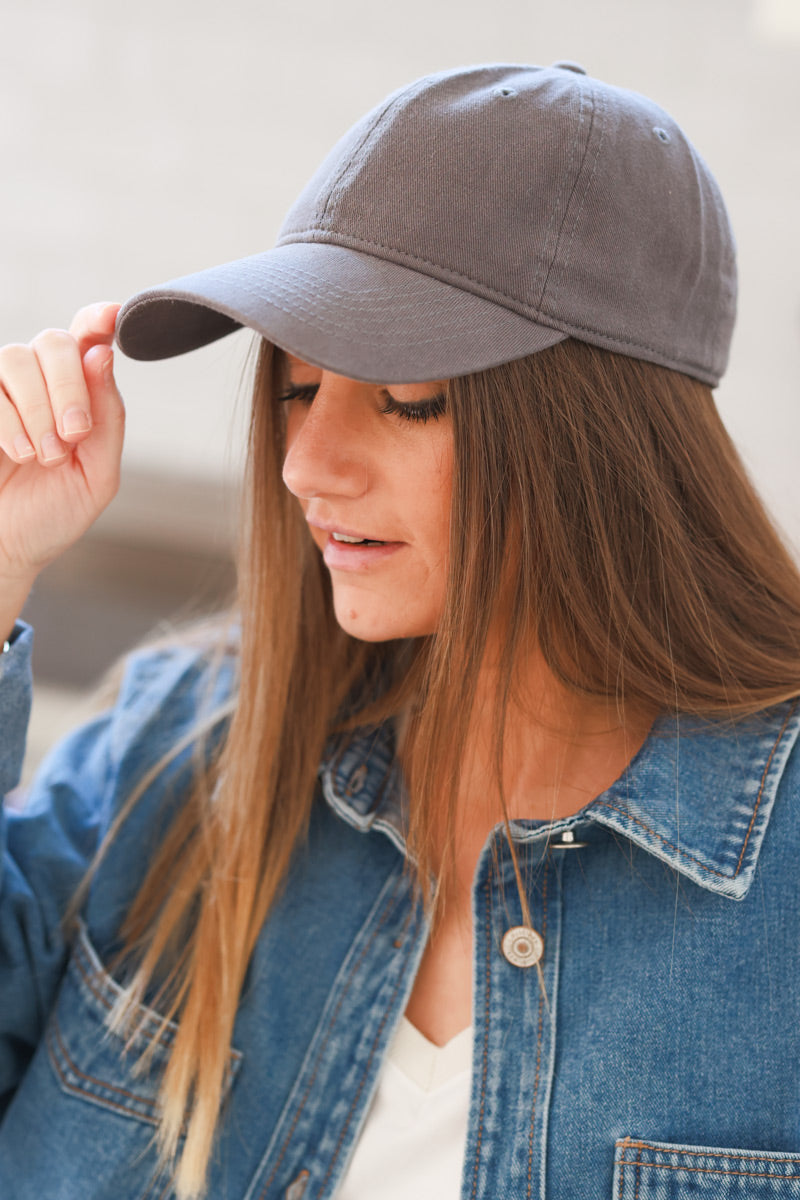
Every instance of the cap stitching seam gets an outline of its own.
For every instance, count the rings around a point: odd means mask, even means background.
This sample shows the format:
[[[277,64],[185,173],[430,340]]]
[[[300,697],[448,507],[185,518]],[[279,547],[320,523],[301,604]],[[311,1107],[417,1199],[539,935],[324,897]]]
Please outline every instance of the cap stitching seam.
[[[319,314],[298,300],[296,308],[288,308],[278,302],[273,294],[267,300],[270,306],[303,323],[313,326],[326,332],[326,323],[328,328],[336,331],[348,328],[345,322],[329,318],[324,324]],[[441,331],[427,338],[416,338],[414,343],[418,346],[442,342],[442,335]],[[243,290],[249,295],[259,300],[265,298],[242,283]],[[389,345],[402,346],[406,345],[406,340],[390,341],[387,335],[384,339],[384,344]]]
[[[562,197],[566,187],[566,181],[570,174],[572,161],[575,157],[578,145],[578,132],[577,130],[570,146],[570,161],[568,169],[564,171],[558,194],[554,200],[543,241],[543,246],[547,247]],[[543,265],[544,279],[540,287],[537,282],[542,270],[538,271],[533,280],[532,293],[539,296],[533,306],[537,311],[540,306],[545,295],[552,270],[553,261],[557,252],[561,228],[555,236],[555,246],[548,265]],[[585,92],[583,88],[578,88],[580,99],[580,111],[578,121],[578,128],[582,126],[584,118],[584,108]],[[564,220],[570,204],[568,200],[564,213]],[[547,264],[547,253],[542,257]]]
[[[328,230],[335,214],[329,210],[334,209],[338,203],[342,190],[344,178],[354,166],[355,160],[361,153],[367,143],[374,135],[390,111],[399,104],[401,100],[407,97],[411,100],[418,93],[419,88],[413,89],[405,88],[401,94],[390,98],[376,115],[374,120],[369,126],[330,186],[320,218],[320,223]],[[407,96],[410,90],[411,96]]]
[[[564,216],[540,295],[537,306],[537,310],[541,309],[552,276],[555,270],[555,265],[559,247],[559,242],[566,223],[570,204],[578,186],[584,163],[589,153],[592,132],[595,121],[596,106],[594,96],[591,96],[592,110],[584,151],[565,208]],[[586,89],[580,88],[581,112],[579,122],[582,127],[584,120],[584,107],[586,96]],[[579,214],[577,214],[567,244],[570,253]],[[600,148],[599,144],[592,175],[593,180],[596,169]],[[584,199],[581,204],[581,212],[585,199],[587,188],[584,192]],[[600,145],[603,140],[601,133]],[[577,143],[576,137],[573,150]]]
[[[601,123],[599,139],[590,178],[585,186],[565,248],[565,258],[559,269],[561,283],[555,280],[553,286],[553,297],[555,300],[563,286],[563,278],[569,268],[577,227],[584,210],[588,194],[592,188],[605,138],[605,125]],[[591,97],[594,103],[586,150],[581,168],[588,157],[590,141],[596,118],[602,118],[603,99],[599,94]],[[556,254],[554,254],[547,282],[555,272],[555,262]],[[570,197],[570,203],[578,187],[577,178]],[[544,301],[545,287],[540,302],[540,306]]]
[[[592,326],[553,318],[546,312],[532,307],[517,296],[488,286],[480,280],[421,256],[414,255],[398,247],[349,234],[346,240],[339,236],[339,241],[330,243],[341,247],[356,249],[360,246],[392,251],[412,261],[446,270],[452,275],[467,282],[477,284],[490,295],[482,296],[476,292],[471,293],[485,299],[499,298],[512,301],[522,309],[529,310],[518,314],[530,320],[537,321],[558,332],[593,334],[607,342],[646,350],[716,378],[718,373],[707,364],[690,359],[673,357],[667,350],[649,343],[614,335]],[[293,234],[290,241],[280,241],[277,246],[300,244],[302,239],[297,234]],[[299,233],[319,234],[327,231],[311,227]],[[270,298],[251,291],[258,299],[273,303]],[[301,244],[309,244],[313,239],[309,238]],[[282,309],[293,316],[293,310]]]

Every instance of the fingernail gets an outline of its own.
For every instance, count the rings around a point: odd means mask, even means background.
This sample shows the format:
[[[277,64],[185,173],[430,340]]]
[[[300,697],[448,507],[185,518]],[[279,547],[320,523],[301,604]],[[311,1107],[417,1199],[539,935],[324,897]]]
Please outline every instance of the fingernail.
[[[112,378],[114,359],[113,351],[111,352],[102,369],[103,376],[106,383],[110,382]]]
[[[65,449],[56,435],[52,433],[46,433],[40,441],[42,458],[46,461],[62,457],[65,453]]]
[[[24,435],[19,435],[14,440],[14,450],[17,457],[22,458],[28,458],[35,454],[35,449],[29,439]]]
[[[91,428],[91,422],[87,413],[83,410],[77,407],[72,407],[64,412],[62,419],[62,426],[64,434],[74,434],[86,432]]]

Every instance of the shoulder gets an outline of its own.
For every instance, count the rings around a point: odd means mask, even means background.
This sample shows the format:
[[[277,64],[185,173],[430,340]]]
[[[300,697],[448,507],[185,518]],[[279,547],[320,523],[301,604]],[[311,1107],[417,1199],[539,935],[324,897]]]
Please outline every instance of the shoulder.
[[[93,704],[96,715],[76,728],[46,755],[29,790],[26,813],[66,803],[101,833],[132,793],[140,791],[146,779],[151,802],[157,803],[168,784],[186,783],[197,764],[195,749],[221,734],[235,702],[238,659],[236,642],[182,637],[143,645],[117,662],[99,688]]]
[[[85,918],[97,946],[109,946],[163,839],[225,735],[237,695],[238,657],[235,646],[201,645],[183,640],[145,646],[129,654],[119,665],[117,694],[107,712],[104,763],[94,778],[98,847],[108,841],[89,894]]]
[[[168,740],[193,723],[231,705],[236,690],[238,669],[238,651],[234,645],[217,646],[179,641],[140,648],[128,655],[117,668],[118,688],[113,705],[116,738],[122,745],[146,725],[158,741]]]
[[[215,640],[185,636],[173,641],[161,641],[140,647],[121,660],[104,687],[109,714],[109,756],[120,771],[128,761],[140,771],[156,763],[166,755],[178,750],[182,742],[192,743],[204,734],[224,726],[234,706],[238,680],[238,639],[234,636]]]

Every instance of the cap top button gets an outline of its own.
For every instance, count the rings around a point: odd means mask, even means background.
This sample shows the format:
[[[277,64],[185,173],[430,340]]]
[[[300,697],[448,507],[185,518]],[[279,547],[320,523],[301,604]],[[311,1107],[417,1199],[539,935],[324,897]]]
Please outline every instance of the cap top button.
[[[501,944],[502,953],[509,963],[517,967],[526,968],[536,965],[543,956],[544,948],[543,940],[537,931],[527,926],[518,926],[508,929],[503,938]]]
[[[585,75],[587,74],[586,69],[576,62],[567,60],[559,61],[553,64],[553,68],[571,71],[576,74]]]

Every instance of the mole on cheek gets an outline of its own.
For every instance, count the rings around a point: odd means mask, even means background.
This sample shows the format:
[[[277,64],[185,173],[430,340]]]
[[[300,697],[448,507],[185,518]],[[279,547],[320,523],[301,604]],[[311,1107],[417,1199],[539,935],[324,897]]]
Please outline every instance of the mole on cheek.
[[[358,615],[356,610],[350,609],[347,617],[351,620],[355,620]]]

